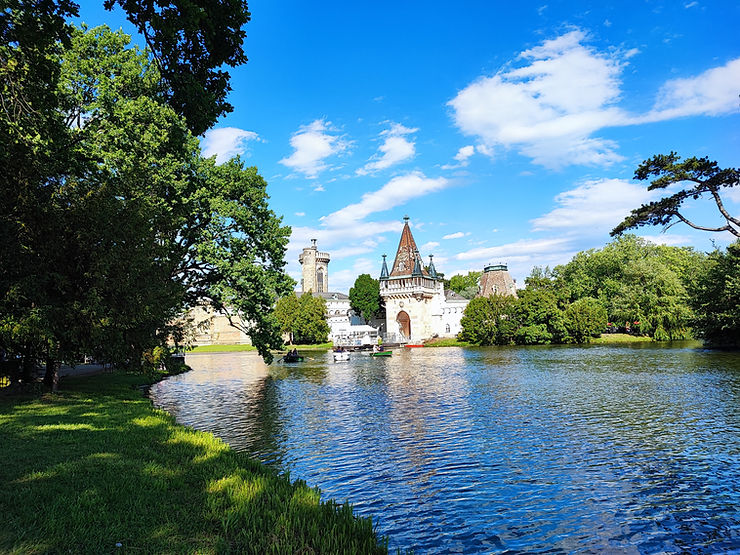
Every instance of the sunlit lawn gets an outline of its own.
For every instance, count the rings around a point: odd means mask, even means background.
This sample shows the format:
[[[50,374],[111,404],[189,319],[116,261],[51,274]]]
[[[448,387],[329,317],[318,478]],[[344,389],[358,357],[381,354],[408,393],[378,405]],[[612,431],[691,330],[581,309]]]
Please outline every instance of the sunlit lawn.
[[[239,453],[234,452],[210,434],[197,432],[177,425],[169,415],[155,409],[135,386],[145,381],[141,376],[118,373],[64,380],[59,394],[20,398],[0,397],[0,512],[4,524],[0,528],[0,552],[23,553],[123,553],[158,552],[341,553],[384,552],[369,521],[354,518],[349,507],[320,502],[318,492],[299,482],[293,484]]]

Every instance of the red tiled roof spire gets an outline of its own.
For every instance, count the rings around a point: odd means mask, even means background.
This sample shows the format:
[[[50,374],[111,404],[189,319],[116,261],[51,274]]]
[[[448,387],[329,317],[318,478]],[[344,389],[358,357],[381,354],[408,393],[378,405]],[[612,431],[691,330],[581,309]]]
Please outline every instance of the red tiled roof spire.
[[[390,277],[405,276],[411,275],[417,262],[418,250],[409,226],[409,216],[404,216],[404,225],[399,244],[390,275]],[[430,275],[422,263],[421,268],[422,275],[427,276]]]

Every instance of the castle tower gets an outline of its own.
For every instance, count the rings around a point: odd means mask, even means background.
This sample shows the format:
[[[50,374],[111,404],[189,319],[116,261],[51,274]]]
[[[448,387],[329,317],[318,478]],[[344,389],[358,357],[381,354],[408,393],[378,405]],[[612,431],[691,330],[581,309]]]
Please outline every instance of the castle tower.
[[[299,261],[302,267],[302,273],[301,288],[303,292],[308,292],[321,293],[328,292],[328,266],[330,259],[329,253],[319,252],[316,245],[317,239],[311,239],[312,245],[303,249],[302,253],[299,256]]]
[[[437,331],[436,321],[440,320],[441,304],[444,299],[443,282],[431,275],[423,263],[409,226],[407,215],[404,219],[404,225],[394,261],[389,273],[384,256],[380,277],[380,294],[386,309],[386,329],[392,341],[407,342],[416,342],[432,337]]]
[[[480,279],[480,284],[478,296],[487,297],[495,294],[512,296],[517,297],[516,286],[508,271],[507,264],[491,264],[484,267],[484,272]]]

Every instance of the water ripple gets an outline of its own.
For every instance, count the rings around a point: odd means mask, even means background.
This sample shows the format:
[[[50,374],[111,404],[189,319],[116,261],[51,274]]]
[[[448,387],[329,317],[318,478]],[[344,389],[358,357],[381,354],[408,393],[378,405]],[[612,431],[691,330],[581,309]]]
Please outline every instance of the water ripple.
[[[721,552],[740,548],[740,355],[685,348],[642,346],[460,349],[419,349],[396,352],[389,360],[355,356],[348,363],[334,364],[329,355],[314,354],[302,365],[266,365],[252,354],[189,355],[192,372],[169,379],[152,388],[153,399],[182,423],[217,434],[235,448],[321,488],[324,496],[351,502],[359,514],[372,516],[392,546],[424,553]]]

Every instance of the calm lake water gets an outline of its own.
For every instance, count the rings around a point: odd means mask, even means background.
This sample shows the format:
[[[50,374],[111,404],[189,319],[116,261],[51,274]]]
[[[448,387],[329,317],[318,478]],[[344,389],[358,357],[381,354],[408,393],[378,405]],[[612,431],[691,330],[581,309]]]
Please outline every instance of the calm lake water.
[[[439,348],[396,350],[392,358],[378,359],[355,353],[349,362],[333,363],[330,352],[309,354],[305,363],[265,365],[252,353],[187,356],[194,371],[162,381],[150,390],[156,405],[172,413],[183,424],[214,433],[239,450],[322,489],[323,497],[352,502],[357,514],[370,515],[394,548],[411,549],[421,553],[478,552],[715,552],[740,549],[740,354],[704,351],[688,345],[619,347]]]

